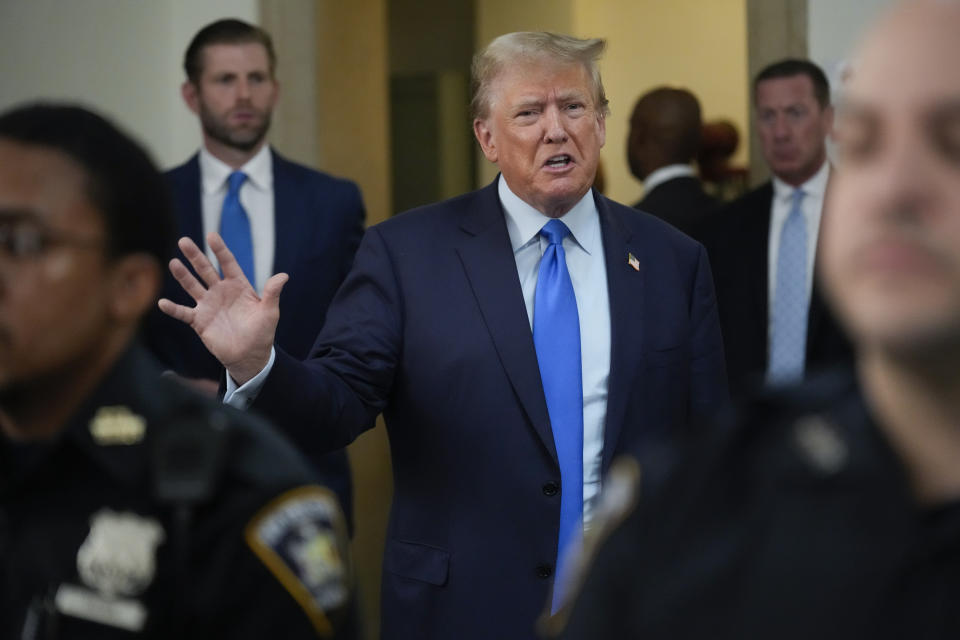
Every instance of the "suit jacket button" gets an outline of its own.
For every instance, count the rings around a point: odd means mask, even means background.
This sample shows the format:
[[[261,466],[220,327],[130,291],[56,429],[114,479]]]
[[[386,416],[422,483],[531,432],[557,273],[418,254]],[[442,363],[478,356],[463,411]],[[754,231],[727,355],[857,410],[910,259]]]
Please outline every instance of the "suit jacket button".
[[[557,495],[559,492],[560,487],[556,482],[550,481],[543,485],[542,490],[544,495],[551,497]]]
[[[547,579],[552,575],[553,571],[552,567],[550,565],[542,564],[537,566],[536,571],[536,576],[542,579]]]

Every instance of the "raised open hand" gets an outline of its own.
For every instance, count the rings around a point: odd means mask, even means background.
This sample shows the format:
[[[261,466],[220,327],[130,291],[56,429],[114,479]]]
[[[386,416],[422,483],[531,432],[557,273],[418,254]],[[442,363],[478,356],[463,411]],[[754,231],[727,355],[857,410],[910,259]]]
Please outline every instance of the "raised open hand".
[[[207,240],[222,269],[222,278],[207,257],[190,238],[182,237],[177,244],[200,278],[195,277],[179,259],[171,260],[169,267],[175,278],[196,303],[193,308],[177,304],[165,298],[158,302],[161,311],[191,326],[211,353],[220,361],[237,384],[241,385],[256,375],[268,362],[279,317],[279,296],[288,276],[284,273],[274,274],[265,284],[262,297],[258,295],[218,233],[208,233]]]

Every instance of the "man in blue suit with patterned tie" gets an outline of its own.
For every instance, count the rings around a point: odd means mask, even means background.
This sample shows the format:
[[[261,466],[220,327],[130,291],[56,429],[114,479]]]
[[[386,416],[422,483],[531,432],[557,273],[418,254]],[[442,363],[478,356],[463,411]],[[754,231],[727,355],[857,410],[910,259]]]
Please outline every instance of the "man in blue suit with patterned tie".
[[[717,297],[731,391],[736,398],[763,384],[778,386],[798,381],[818,370],[852,358],[850,344],[823,301],[816,275],[816,259],[820,222],[831,169],[825,141],[833,123],[829,81],[821,68],[808,60],[786,59],[765,67],[752,80],[758,140],[773,178],[711,215],[696,236],[708,248]]]
[[[605,135],[607,104],[597,64],[605,42],[547,33],[511,33],[498,38],[474,59],[473,131],[486,157],[500,167],[501,175],[485,189],[399,215],[368,230],[311,356],[303,363],[274,347],[273,326],[281,316],[276,301],[288,277],[276,274],[256,296],[223,241],[213,233],[208,239],[223,268],[222,276],[189,238],[179,243],[198,276],[176,261],[170,269],[197,305],[160,302],[163,311],[191,326],[228,370],[228,403],[255,407],[285,424],[299,425],[293,439],[325,439],[332,448],[348,443],[384,413],[392,451],[395,488],[385,552],[382,591],[383,638],[534,638],[537,616],[554,611],[563,598],[567,554],[576,553],[583,531],[591,526],[604,472],[617,452],[686,433],[700,416],[715,411],[727,398],[722,347],[708,262],[703,247],[659,219],[610,201],[591,189]]]
[[[285,292],[280,306],[282,317],[276,332],[277,343],[294,358],[306,358],[322,325],[330,301],[348,271],[363,232],[364,210],[359,190],[353,182],[338,179],[284,159],[265,142],[279,87],[274,75],[276,60],[270,36],[263,29],[232,18],[208,24],[195,35],[185,53],[184,66],[187,78],[181,88],[184,101],[200,120],[204,140],[199,152],[182,165],[166,173],[175,204],[180,234],[191,238],[201,247],[206,232],[217,231],[229,242],[247,279],[259,291],[270,276],[281,271],[295,276]],[[148,346],[166,367],[198,387],[215,394],[223,369],[192,330],[158,312],[147,321],[145,337]],[[345,451],[328,452],[309,441],[300,441],[300,446],[326,484],[335,489],[349,519],[351,511],[350,472]],[[176,282],[168,276],[163,295],[183,303],[190,301]]]

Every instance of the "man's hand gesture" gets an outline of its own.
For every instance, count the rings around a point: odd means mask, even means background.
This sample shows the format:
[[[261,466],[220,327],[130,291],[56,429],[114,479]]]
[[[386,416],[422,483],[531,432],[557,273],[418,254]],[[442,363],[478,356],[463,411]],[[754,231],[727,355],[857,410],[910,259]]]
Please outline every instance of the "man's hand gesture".
[[[268,363],[279,317],[279,295],[289,276],[284,273],[275,274],[265,282],[262,298],[258,295],[218,233],[208,233],[207,240],[222,269],[222,278],[207,257],[190,238],[182,237],[177,244],[201,280],[196,278],[179,259],[174,258],[169,265],[172,274],[184,289],[197,302],[194,308],[176,304],[165,298],[159,300],[159,308],[168,315],[190,325],[210,352],[223,364],[229,374],[238,385],[242,385],[262,370]]]

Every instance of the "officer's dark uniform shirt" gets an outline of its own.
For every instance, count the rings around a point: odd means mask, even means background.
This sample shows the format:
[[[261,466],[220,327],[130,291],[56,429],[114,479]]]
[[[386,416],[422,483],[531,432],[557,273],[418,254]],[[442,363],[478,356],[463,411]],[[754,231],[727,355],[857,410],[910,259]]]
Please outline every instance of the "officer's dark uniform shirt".
[[[312,484],[310,471],[286,442],[253,418],[196,395],[174,382],[159,378],[159,369],[139,348],[128,351],[55,441],[43,444],[13,443],[0,435],[0,638],[253,638],[354,637],[346,629],[351,594],[343,517],[330,491]]]
[[[562,637],[569,639],[672,638],[828,638],[960,638],[960,502],[926,509],[914,500],[903,465],[872,420],[851,372],[821,377],[796,390],[771,393],[751,403],[724,428],[710,431],[675,458],[653,452],[639,459],[638,505],[601,543]]]

